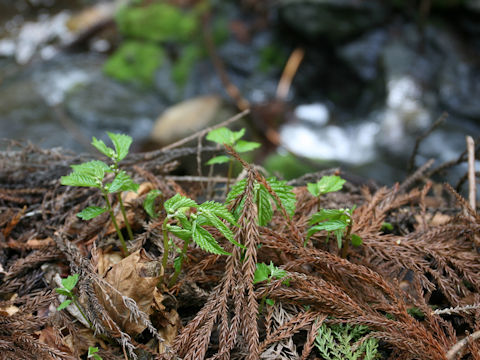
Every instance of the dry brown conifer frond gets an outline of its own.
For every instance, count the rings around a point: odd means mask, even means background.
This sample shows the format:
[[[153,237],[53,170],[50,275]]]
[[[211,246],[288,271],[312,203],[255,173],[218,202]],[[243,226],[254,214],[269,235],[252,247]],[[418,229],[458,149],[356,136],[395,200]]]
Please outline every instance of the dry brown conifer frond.
[[[275,324],[270,326],[271,331],[266,338],[260,345],[261,358],[268,358],[265,353],[271,353],[266,349],[272,344],[280,342],[287,347],[290,353],[296,353],[296,348],[293,344],[292,336],[299,331],[305,329],[317,319],[321,315],[311,311],[300,311],[297,307],[287,304],[283,306],[281,302],[277,302],[274,306],[272,317]]]
[[[176,352],[185,359],[203,359],[209,346],[211,334],[217,321],[219,322],[219,338],[220,350],[213,358],[230,359],[230,352],[237,343],[240,333],[247,349],[247,359],[258,359],[259,349],[259,338],[256,318],[258,305],[253,286],[253,280],[256,264],[256,251],[258,243],[258,232],[256,224],[256,211],[253,205],[253,195],[254,173],[249,171],[246,189],[243,195],[245,199],[245,205],[238,221],[241,227],[236,231],[235,240],[245,245],[246,249],[243,264],[240,260],[241,254],[240,248],[234,248],[232,256],[227,259],[225,273],[220,283],[211,293],[206,303],[193,320],[188,323],[177,338],[174,345]],[[233,301],[233,318],[229,314],[229,301]]]

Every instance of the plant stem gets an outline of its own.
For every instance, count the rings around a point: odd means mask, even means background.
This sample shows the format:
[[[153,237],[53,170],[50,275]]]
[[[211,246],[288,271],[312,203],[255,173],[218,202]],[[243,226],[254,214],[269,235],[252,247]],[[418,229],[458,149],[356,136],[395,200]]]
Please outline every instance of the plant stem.
[[[116,221],[114,213],[109,199],[108,194],[105,190],[102,190],[103,194],[107,204],[107,208],[110,214],[111,219],[121,243],[121,247],[124,257],[128,256],[129,254],[126,243]]]
[[[184,244],[181,252],[179,256],[180,256],[180,266],[176,269],[174,274],[170,280],[168,286],[169,288],[173,286],[176,282],[180,274],[183,263],[183,259],[185,258],[186,253],[188,249],[188,244],[189,246],[190,241],[184,241]]]
[[[133,233],[129,223],[127,217],[125,210],[125,209],[122,198],[120,193],[118,193],[118,199],[120,206],[121,212],[124,219],[125,225],[131,242],[132,241],[134,240],[133,235]]]
[[[352,219],[350,219],[350,223],[347,228],[347,232],[345,238],[344,238],[345,240],[342,247],[341,252],[341,256],[342,258],[346,258],[348,253],[349,248],[349,244],[351,240],[350,238],[351,234],[352,224]]]
[[[227,175],[226,192],[228,195],[229,191],[230,179],[231,179],[233,167],[233,159],[230,159],[229,162]]]
[[[94,330],[93,328],[93,324],[91,322],[86,316],[84,312],[82,310],[76,299],[76,296],[72,295],[72,297],[71,297],[74,304],[84,319],[85,319],[88,324],[90,328],[90,329]]]
[[[162,227],[163,235],[163,239],[164,251],[162,259],[162,265],[164,273],[165,274],[166,269],[168,260],[169,244],[168,233],[167,226],[168,220],[168,216],[167,216],[164,221]]]

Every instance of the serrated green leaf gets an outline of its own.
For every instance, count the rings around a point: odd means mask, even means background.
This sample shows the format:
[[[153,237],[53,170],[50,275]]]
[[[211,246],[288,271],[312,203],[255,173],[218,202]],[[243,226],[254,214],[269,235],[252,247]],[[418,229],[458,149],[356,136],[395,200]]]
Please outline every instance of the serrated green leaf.
[[[273,210],[272,205],[270,201],[271,197],[266,188],[262,184],[258,189],[255,194],[256,198],[255,200],[257,204],[258,222],[259,226],[266,226],[271,220],[273,216]]]
[[[113,159],[115,155],[115,151],[111,148],[105,145],[106,144],[102,141],[104,140],[99,140],[94,137],[92,138],[92,142],[91,144],[100,152],[108,157]]]
[[[242,179],[242,180],[233,185],[230,191],[227,195],[225,202],[228,204],[230,203],[243,193],[245,190],[247,179]]]
[[[184,212],[177,212],[175,216],[175,217],[181,224],[184,229],[192,231],[192,224]]]
[[[95,360],[102,360],[102,358],[97,354],[95,354],[99,351],[98,347],[89,347],[88,354],[87,358],[93,358]]]
[[[213,213],[207,210],[202,210],[201,215],[199,218],[200,221],[201,216],[206,218],[207,222],[207,225],[210,225],[214,227],[220,231],[225,237],[228,240],[235,245],[241,248],[245,249],[245,246],[241,244],[234,240],[234,236],[232,231]]]
[[[153,218],[157,219],[159,215],[158,214],[155,210],[155,201],[157,197],[161,194],[161,191],[157,189],[153,189],[147,194],[143,203],[143,206],[148,215]]]
[[[193,231],[193,235],[192,237],[195,243],[202,249],[206,251],[214,254],[223,255],[232,255],[228,252],[222,248],[208,231],[197,225]]]
[[[134,191],[134,192],[138,191],[139,185],[135,183],[131,177],[124,171],[122,169],[115,177],[112,183],[109,185],[108,190],[109,193],[114,193],[122,191]]]
[[[107,132],[107,134],[110,138],[112,142],[114,145],[116,152],[116,160],[119,161],[123,160],[127,155],[129,151],[130,146],[132,142],[132,138],[130,136],[118,133],[115,133]]]
[[[182,262],[182,257],[179,256],[174,259],[174,268],[176,272],[180,272],[182,264],[183,260]]]
[[[111,168],[107,164],[102,161],[97,160],[93,160],[88,162],[80,164],[75,165],[71,165],[71,167],[74,171],[74,173],[79,173],[93,176],[102,181],[106,172],[112,172]]]
[[[270,262],[269,269],[270,275],[271,277],[276,279],[280,279],[284,278],[287,274],[287,271],[278,267],[273,264],[273,262]]]
[[[338,176],[332,175],[334,176],[325,176],[320,179],[316,184],[314,184],[316,188],[314,192],[310,190],[314,188],[311,185],[309,188],[307,184],[308,189],[314,196],[318,196],[324,194],[341,190],[346,180],[345,180]]]
[[[206,137],[207,140],[218,143],[219,144],[223,144],[225,143],[229,145],[233,145],[232,138],[232,131],[229,129],[225,127],[220,127],[222,128],[215,129],[209,132]]]
[[[317,228],[322,230],[329,231],[344,230],[348,225],[345,221],[339,220],[328,220],[330,221],[325,221],[315,226],[317,227]]]
[[[239,226],[236,222],[234,217],[226,207],[226,206],[220,203],[212,201],[207,201],[203,203],[199,206],[200,211],[201,210],[207,210],[211,212],[217,216],[222,218],[226,220],[230,223],[236,226]]]
[[[235,132],[234,130],[231,134],[232,145],[233,144],[235,144],[240,139],[244,136],[245,132],[245,128],[243,128],[240,130]]]
[[[188,208],[192,207],[196,208],[198,205],[195,201],[179,194],[176,194],[171,198],[166,201],[165,200],[164,206],[165,210],[170,214],[171,214],[175,213],[178,209],[183,208]]]
[[[61,183],[62,185],[71,186],[88,187],[101,188],[101,182],[98,181],[94,176],[87,174],[73,172],[73,173],[70,174],[66,176],[62,176],[61,179]]]
[[[191,239],[192,237],[192,231],[184,229],[183,228],[176,225],[170,225],[170,223],[167,227],[168,231],[179,238],[185,241],[187,241]]]
[[[309,221],[310,226],[311,225],[327,220],[341,220],[342,218],[346,219],[349,215],[345,215],[345,210],[337,209],[321,209],[321,210],[313,215]]]
[[[69,297],[71,297],[73,294],[68,290],[64,288],[56,288],[55,290],[58,294],[63,295]]]
[[[75,287],[77,283],[79,278],[79,274],[69,275],[68,277],[61,280],[62,286],[66,289],[71,291]]]
[[[353,246],[361,246],[363,244],[363,240],[359,235],[355,234],[351,234],[351,242]]]
[[[219,155],[221,156],[217,156],[209,160],[206,164],[206,165],[210,165],[227,163],[231,160],[230,159],[229,157],[224,155]]]
[[[239,141],[235,144],[234,149],[237,153],[242,153],[246,152],[251,151],[260,147],[261,145],[260,143],[247,141],[243,140],[237,140]]]
[[[272,306],[276,303],[275,302],[273,299],[267,298],[265,301],[267,305]]]
[[[316,183],[307,183],[307,189],[313,196],[318,197],[320,195],[319,190],[319,189]]]
[[[337,241],[337,245],[339,249],[341,249],[343,244],[342,238],[343,238],[344,231],[343,229],[340,229],[333,231],[336,237]]]
[[[57,307],[58,312],[59,311],[60,311],[64,309],[70,305],[72,301],[73,300],[68,299],[64,301]]]
[[[102,214],[107,211],[107,209],[102,207],[94,206],[90,206],[75,215],[84,220],[89,220],[94,218]]]
[[[215,142],[219,144],[225,144],[232,146],[244,135],[246,129],[241,129],[240,131],[234,132],[229,129],[225,127],[220,127],[222,128],[215,129],[209,132],[206,137],[207,140]]]
[[[270,271],[268,266],[264,263],[257,263],[256,265],[256,269],[254,275],[253,283],[255,284],[269,279]]]
[[[98,347],[94,347],[90,346],[88,350],[88,356],[91,356],[99,351]]]
[[[286,181],[280,180],[275,179],[277,178],[272,177],[267,179],[267,181],[272,189],[277,195],[280,199],[282,204],[286,211],[290,216],[294,215],[296,208],[296,197],[292,190],[293,190],[293,186],[286,185]],[[279,206],[279,204],[276,205]]]

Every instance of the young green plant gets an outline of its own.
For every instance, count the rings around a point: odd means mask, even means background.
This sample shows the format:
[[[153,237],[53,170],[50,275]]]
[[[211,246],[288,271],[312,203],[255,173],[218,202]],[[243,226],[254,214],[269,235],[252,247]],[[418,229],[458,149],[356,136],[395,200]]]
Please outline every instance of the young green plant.
[[[241,139],[245,133],[245,129],[243,128],[238,131],[232,131],[224,126],[220,128],[211,131],[207,134],[206,139],[222,145],[226,144],[232,147],[238,153],[243,153],[251,151],[261,146],[261,143],[246,141]],[[224,155],[220,155],[208,160],[207,165],[228,163],[227,182],[227,193],[229,190],[229,185],[232,175],[234,158]]]
[[[54,289],[60,295],[66,296],[66,298],[57,308],[58,312],[66,308],[73,303],[84,319],[88,324],[90,328],[92,328],[92,324],[86,316],[78,302],[77,298],[73,291],[73,290],[78,282],[79,278],[79,274],[75,274],[61,280],[62,287]]]
[[[87,358],[90,359],[98,360],[102,360],[102,358],[97,354],[95,354],[99,351],[98,347],[94,347],[90,346],[88,350]]]
[[[278,180],[273,177],[269,177],[266,181],[270,187],[280,200],[281,204],[278,201],[267,189],[264,184],[255,181],[254,188],[254,200],[257,206],[257,212],[258,216],[257,221],[260,226],[265,226],[272,220],[274,211],[272,203],[275,203],[278,209],[282,204],[290,218],[295,213],[296,205],[296,198],[293,192],[293,187],[286,184],[286,181]],[[234,185],[228,194],[226,200],[227,204],[232,202],[245,191],[247,181],[244,179]],[[244,205],[244,198],[236,209],[235,208],[234,214],[237,218],[239,217]]]
[[[89,206],[76,215],[84,220],[90,220],[106,212],[110,214],[111,219],[120,240],[123,254],[127,256],[128,252],[125,240],[116,220],[110,199],[108,194],[116,194],[120,208],[130,240],[133,240],[133,233],[127,218],[123,201],[121,196],[123,191],[137,191],[139,186],[131,178],[127,173],[119,168],[119,162],[127,156],[132,140],[131,136],[120,134],[115,134],[108,132],[107,133],[113,144],[115,149],[106,146],[104,142],[93,137],[92,144],[96,149],[112,160],[112,165],[107,165],[104,161],[95,160],[76,165],[72,165],[73,172],[66,176],[61,177],[61,185],[97,188],[100,190],[105,200],[106,205],[102,207],[96,206]],[[114,177],[113,181],[109,183],[104,183],[104,178],[107,173],[113,173]]]
[[[180,273],[188,248],[192,241],[196,243],[201,249],[214,254],[223,255],[232,255],[221,247],[213,236],[205,227],[210,226],[215,228],[228,240],[235,245],[244,248],[243,245],[235,241],[233,233],[230,229],[222,220],[222,219],[234,226],[238,226],[233,216],[224,205],[213,201],[208,201],[201,204],[198,204],[192,199],[177,194],[163,203],[166,212],[166,216],[163,222],[162,227],[164,250],[162,261],[162,265],[164,269],[167,267],[168,258],[171,242],[168,234],[170,233],[183,240],[183,247],[174,262],[175,271],[168,284],[169,287],[173,286],[176,282]],[[155,193],[143,203],[147,213],[158,216],[153,208]]]
[[[289,279],[285,277],[287,276],[287,271],[276,266],[271,262],[268,266],[264,263],[257,263],[253,282],[254,284],[265,281],[269,283],[273,280],[277,279],[281,279],[286,278],[282,283],[287,286],[289,286]],[[260,313],[264,303],[267,303],[267,305],[274,306],[274,300],[264,297],[261,302],[259,311]]]
[[[327,231],[327,242],[331,232],[336,236],[338,248],[341,252],[341,257],[346,258],[348,251],[350,241],[353,246],[360,246],[362,243],[362,239],[359,235],[351,233],[353,222],[352,216],[355,206],[351,209],[321,209],[320,211],[313,215],[309,222],[311,226],[308,230],[305,245],[313,234],[320,231]]]
[[[337,244],[343,258],[347,255],[350,241],[355,246],[359,246],[363,243],[361,237],[356,234],[351,233],[353,222],[352,215],[355,208],[349,209],[320,209],[320,197],[324,194],[341,190],[346,181],[338,176],[324,176],[316,183],[311,183],[307,184],[307,188],[312,195],[318,197],[318,201],[319,211],[313,215],[309,222],[312,227],[308,230],[305,245],[313,234],[320,231],[327,231],[327,242],[332,231],[337,239]]]
[[[332,192],[335,192],[341,190],[346,180],[345,180],[338,176],[332,175],[334,176],[323,176],[320,180],[315,183],[308,183],[307,186],[308,191],[314,196],[318,198],[318,209],[320,209],[320,201],[321,195]]]

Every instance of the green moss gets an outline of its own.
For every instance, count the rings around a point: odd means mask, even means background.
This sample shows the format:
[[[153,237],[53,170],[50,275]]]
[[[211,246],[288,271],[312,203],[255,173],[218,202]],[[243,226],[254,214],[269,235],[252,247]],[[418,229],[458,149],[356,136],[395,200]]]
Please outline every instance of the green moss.
[[[283,155],[276,153],[267,157],[264,163],[264,167],[272,174],[277,174],[281,177],[285,179],[291,179],[299,177],[306,173],[315,171],[315,169],[303,163],[297,158],[291,154]]]
[[[263,72],[267,72],[272,68],[279,68],[283,67],[287,59],[286,55],[284,51],[274,44],[272,44],[262,49],[260,56],[259,70]]]
[[[117,12],[116,19],[120,31],[124,36],[140,38],[153,41],[163,42],[167,41],[178,42],[188,42],[199,28],[199,21],[198,14],[193,11],[185,12],[174,6],[162,3],[157,3],[149,6],[141,7],[123,7]]]
[[[148,85],[152,83],[154,71],[163,63],[164,53],[161,47],[149,42],[135,41],[125,41],[107,61],[104,65],[104,70],[107,75],[122,81],[137,81],[143,84]]]
[[[195,62],[200,58],[201,54],[201,48],[197,44],[192,44],[184,47],[181,52],[181,55],[176,62],[173,67],[172,74],[172,78],[178,85],[183,86],[186,82],[190,74],[190,72]]]

